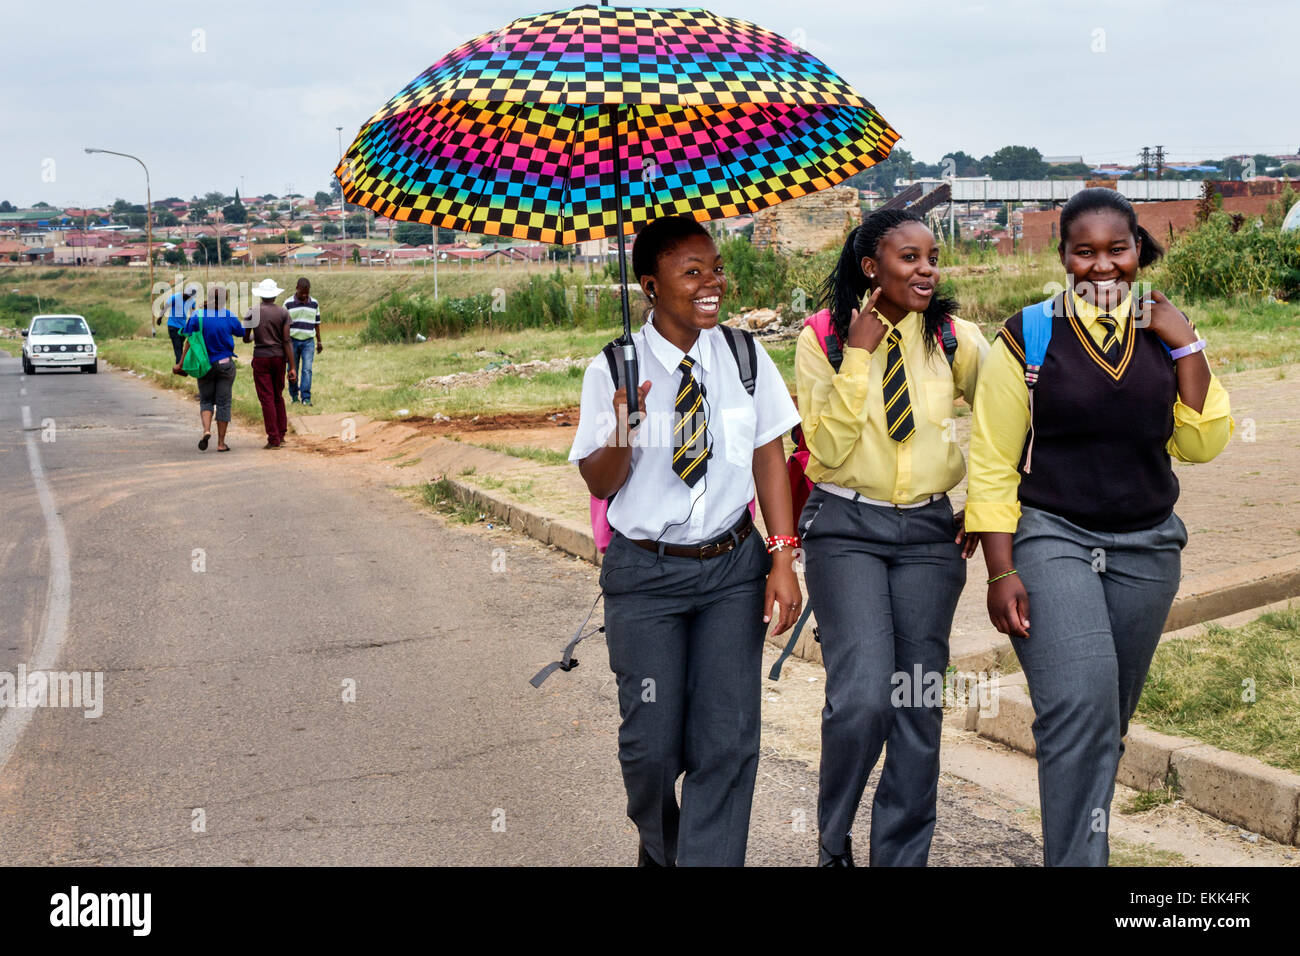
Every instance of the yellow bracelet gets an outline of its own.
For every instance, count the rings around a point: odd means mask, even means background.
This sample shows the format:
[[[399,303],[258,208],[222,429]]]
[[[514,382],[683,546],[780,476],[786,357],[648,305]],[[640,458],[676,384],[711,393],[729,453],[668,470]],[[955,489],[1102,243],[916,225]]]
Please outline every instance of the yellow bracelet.
[[[987,580],[987,584],[991,584],[1011,575],[1019,574],[1015,568]]]

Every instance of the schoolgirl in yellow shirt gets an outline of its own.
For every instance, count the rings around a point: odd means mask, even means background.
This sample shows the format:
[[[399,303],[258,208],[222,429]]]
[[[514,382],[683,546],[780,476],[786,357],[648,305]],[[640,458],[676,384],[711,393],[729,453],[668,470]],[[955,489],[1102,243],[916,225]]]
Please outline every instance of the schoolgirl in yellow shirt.
[[[826,673],[819,792],[820,865],[854,866],[850,833],[866,783],[886,741],[889,749],[871,813],[870,862],[874,865],[924,865],[934,829],[942,713],[939,695],[947,663],[949,631],[975,539],[965,535],[946,495],[964,476],[964,460],[955,440],[953,401],[957,392],[971,402],[988,343],[975,324],[949,317],[956,305],[939,294],[938,248],[934,235],[914,212],[891,210],[874,213],[849,235],[837,266],[822,288],[831,316],[834,342],[824,347],[811,323],[800,335],[796,353],[798,405],[810,457],[806,472],[815,485],[799,520],[810,600],[817,618]]]

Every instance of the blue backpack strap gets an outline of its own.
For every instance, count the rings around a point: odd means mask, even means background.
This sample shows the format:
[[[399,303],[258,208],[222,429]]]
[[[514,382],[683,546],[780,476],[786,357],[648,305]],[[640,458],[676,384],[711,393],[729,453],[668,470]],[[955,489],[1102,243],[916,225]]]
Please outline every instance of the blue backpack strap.
[[[812,603],[810,599],[796,623],[790,636],[781,654],[770,670],[769,679],[774,681],[779,680],[782,667],[785,661],[792,655],[802,631],[812,611]]]
[[[752,334],[747,331],[724,325],[720,326],[728,346],[736,363],[742,383],[747,393],[753,397],[756,385],[757,363],[756,347]]]
[[[1025,353],[1025,366],[1024,375],[1028,393],[1028,403],[1030,422],[1025,455],[1024,474],[1031,473],[1034,432],[1033,422],[1034,412],[1034,392],[1051,338],[1054,314],[1054,305],[1058,297],[1054,296],[1046,301],[1022,309],[1022,335]]]
[[[1036,384],[1052,334],[1053,316],[1056,296],[1042,302],[1022,309],[1022,333],[1025,351],[1025,378],[1027,386],[1031,389]]]

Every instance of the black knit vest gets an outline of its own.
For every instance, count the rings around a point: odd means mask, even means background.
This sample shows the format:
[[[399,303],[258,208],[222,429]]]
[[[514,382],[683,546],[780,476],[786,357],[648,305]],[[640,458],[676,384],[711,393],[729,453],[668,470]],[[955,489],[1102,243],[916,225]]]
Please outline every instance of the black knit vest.
[[[1150,529],[1169,518],[1180,488],[1165,446],[1173,431],[1173,407],[1178,392],[1174,366],[1156,333],[1135,327],[1131,314],[1126,323],[1116,371],[1103,366],[1100,352],[1081,322],[1064,313],[1059,296],[1054,310],[1052,336],[1033,394],[1032,455],[1028,474],[1025,469],[1028,441],[1020,462],[1020,504],[1055,514],[1085,529],[1113,533]],[[1014,315],[999,332],[1023,366],[1024,351],[1021,313]]]

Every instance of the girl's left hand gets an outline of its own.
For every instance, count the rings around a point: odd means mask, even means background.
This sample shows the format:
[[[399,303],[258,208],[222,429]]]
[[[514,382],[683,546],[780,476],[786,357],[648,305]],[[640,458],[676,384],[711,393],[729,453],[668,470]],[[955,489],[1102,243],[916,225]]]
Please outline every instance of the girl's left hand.
[[[1171,350],[1191,344],[1197,340],[1197,334],[1193,328],[1189,319],[1158,290],[1152,290],[1140,305],[1139,319],[1146,317],[1146,327],[1157,334]]]
[[[962,546],[961,557],[968,560],[974,553],[979,543],[980,532],[967,532],[964,527],[964,509],[954,514],[954,524],[958,530],[954,542]]]
[[[768,575],[763,605],[764,613],[763,620],[765,624],[771,621],[773,603],[779,604],[779,618],[773,634],[779,634],[789,629],[796,621],[802,608],[802,595],[791,560],[779,561],[780,554],[789,554],[789,550],[773,554],[774,563],[771,571]]]

